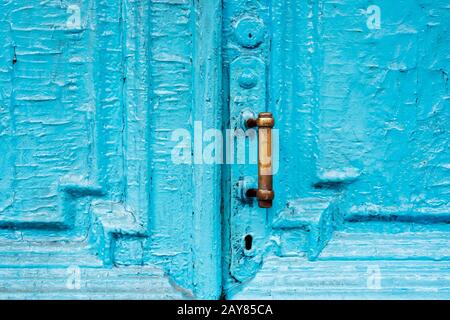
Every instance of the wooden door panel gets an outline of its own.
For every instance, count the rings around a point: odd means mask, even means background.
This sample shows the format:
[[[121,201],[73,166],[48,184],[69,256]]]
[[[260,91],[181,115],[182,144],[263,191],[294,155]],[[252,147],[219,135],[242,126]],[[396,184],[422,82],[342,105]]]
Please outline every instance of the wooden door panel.
[[[170,137],[174,130],[185,129],[192,133],[194,121],[203,121],[206,126],[222,122],[219,115],[220,89],[220,25],[221,13],[219,1],[198,2],[173,0],[161,1],[114,0],[56,1],[11,1],[0,4],[1,43],[0,58],[0,234],[0,297],[50,298],[63,297],[86,298],[158,298],[193,297],[216,298],[220,295],[220,168],[201,169],[188,164],[176,165],[170,159],[175,143]],[[74,274],[80,277],[80,288],[67,288],[64,282]],[[17,281],[22,276],[28,284]]]
[[[227,42],[224,58],[226,70],[230,70],[230,89],[236,77],[232,67],[236,55],[256,56],[264,62],[268,71],[266,96],[268,100],[265,110],[273,113],[279,136],[279,168],[274,177],[275,198],[273,208],[267,210],[259,208],[253,200],[241,201],[242,186],[232,181],[229,238],[229,285],[224,287],[228,298],[417,298],[448,297],[448,289],[436,279],[448,276],[449,258],[447,247],[448,242],[449,200],[448,168],[449,156],[448,60],[449,14],[445,1],[405,1],[385,3],[374,3],[366,1],[305,1],[299,0],[255,1],[258,5],[229,0],[224,2],[224,25]],[[265,41],[253,48],[244,47],[236,36],[236,23],[244,16],[263,21],[268,48]],[[230,123],[236,120],[235,92],[230,90]],[[255,173],[231,167],[231,172],[255,178]],[[253,235],[252,250],[245,250],[245,235]],[[369,285],[375,277],[377,285]]]

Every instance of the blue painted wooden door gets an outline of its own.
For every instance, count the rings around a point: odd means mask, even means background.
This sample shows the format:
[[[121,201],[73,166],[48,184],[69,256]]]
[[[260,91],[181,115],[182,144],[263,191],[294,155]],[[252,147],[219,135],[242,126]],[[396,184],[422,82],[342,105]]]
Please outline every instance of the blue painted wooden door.
[[[0,2],[0,268],[0,298],[220,298],[407,298],[450,298],[449,205],[449,94],[448,90],[450,9],[447,0],[358,1],[300,0],[65,0]],[[225,139],[243,127],[242,120],[261,111],[271,111],[275,120],[273,151],[275,200],[271,209],[261,209],[244,192],[255,185],[258,165],[234,159],[243,146]],[[248,159],[253,159],[256,135],[243,132],[242,141],[249,146]]]
[[[205,298],[220,298],[220,183],[212,178],[218,173],[216,166],[205,168],[173,164],[170,155],[177,141],[171,141],[171,132],[177,129],[191,130],[194,119],[214,125],[219,111],[220,91],[203,83],[217,81],[219,69],[220,1],[60,0],[0,1],[0,226],[0,298],[128,298],[132,299]]]
[[[224,231],[229,242],[224,243],[226,272],[224,290],[227,298],[358,298],[450,298],[449,128],[450,120],[448,75],[450,66],[450,13],[448,1],[367,1],[308,1],[296,0],[242,1],[224,0],[224,66],[228,73],[230,117],[231,128],[241,128],[244,112],[272,111],[279,142],[273,142],[278,154],[274,183],[275,198],[271,209],[260,209],[254,200],[244,199],[242,190],[255,185],[257,174],[255,165],[241,164],[230,168],[230,185],[231,193]]]

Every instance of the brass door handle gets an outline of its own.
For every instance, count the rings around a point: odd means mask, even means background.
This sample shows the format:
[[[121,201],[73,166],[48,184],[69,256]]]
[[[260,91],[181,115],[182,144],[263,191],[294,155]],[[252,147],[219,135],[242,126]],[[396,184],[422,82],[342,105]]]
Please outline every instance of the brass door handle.
[[[246,193],[247,197],[256,197],[258,200],[259,207],[264,208],[271,208],[274,197],[273,184],[273,175],[272,168],[273,170],[272,155],[272,129],[274,126],[274,120],[271,112],[263,112],[259,114],[257,119],[248,119],[246,122],[246,127],[251,128],[258,127],[258,189],[249,189]]]

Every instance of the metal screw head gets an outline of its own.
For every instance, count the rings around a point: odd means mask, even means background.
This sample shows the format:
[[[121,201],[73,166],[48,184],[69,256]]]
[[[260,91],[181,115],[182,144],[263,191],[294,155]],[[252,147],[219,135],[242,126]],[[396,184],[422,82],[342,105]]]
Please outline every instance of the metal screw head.
[[[239,80],[239,85],[243,88],[248,89],[252,88],[256,85],[257,81],[257,77],[255,73],[255,72],[250,69],[245,69],[241,74],[239,77],[238,82]]]
[[[253,119],[257,117],[256,116],[254,112],[249,108],[245,108],[241,111],[240,116],[239,122],[240,124],[240,128],[244,130],[245,131],[250,128],[247,126],[247,122],[249,119]]]
[[[264,35],[264,26],[262,21],[256,18],[252,17],[246,17],[238,21],[235,27],[235,32],[236,38],[239,44],[244,47],[248,48],[252,48],[256,47],[263,41]]]

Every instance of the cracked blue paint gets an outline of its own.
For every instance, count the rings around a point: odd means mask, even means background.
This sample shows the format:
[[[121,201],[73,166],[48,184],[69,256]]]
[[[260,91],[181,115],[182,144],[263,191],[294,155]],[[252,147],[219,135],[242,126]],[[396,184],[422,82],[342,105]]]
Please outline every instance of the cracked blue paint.
[[[0,286],[0,298],[124,298],[129,299],[216,298],[450,298],[449,205],[449,128],[450,6],[447,0],[332,0],[86,0],[14,0],[0,2]],[[273,112],[280,139],[279,169],[274,178],[275,206],[267,211],[242,198],[241,186],[256,178],[256,167],[177,164],[171,163],[172,131],[180,128],[194,134],[194,124],[201,120],[204,129],[239,127],[242,109]],[[238,63],[253,60],[251,79]],[[244,86],[236,84],[244,71]]]
[[[224,288],[227,298],[269,299],[348,298],[449,298],[449,286],[438,279],[448,279],[450,272],[447,235],[449,216],[449,93],[448,89],[450,8],[447,1],[304,1],[300,0],[248,1],[224,0],[224,25],[227,42],[224,47],[224,63],[226,71],[237,56],[252,55],[264,60],[268,71],[267,110],[273,113],[280,138],[280,160],[278,173],[274,176],[275,206],[266,212],[256,206],[232,200],[239,197],[234,181],[230,181],[232,203],[224,227],[230,243],[225,243]],[[270,46],[251,49],[241,46],[233,34],[233,24],[242,17],[262,19],[270,38]],[[242,239],[249,230],[254,237],[253,256],[244,255]],[[230,120],[233,124],[233,102],[238,100],[233,91],[233,70],[231,66]],[[377,286],[368,286],[375,266],[380,273]],[[379,24],[373,20],[373,6],[380,8]],[[411,281],[411,274],[424,281]],[[231,168],[232,175],[242,169]],[[246,174],[256,176],[249,170]]]
[[[220,76],[220,2],[112,0],[62,0],[3,1],[0,5],[1,42],[0,63],[0,218],[0,298],[150,298],[217,298],[221,295],[220,252],[220,191],[211,175],[218,177],[220,168],[197,168],[170,163],[172,129],[185,128],[192,132],[194,120],[204,121],[213,126],[220,122],[219,85],[208,85]],[[81,268],[81,288],[66,287],[65,269],[71,267]],[[10,284],[14,277],[27,279],[31,285]],[[205,189],[194,189],[200,183]]]

